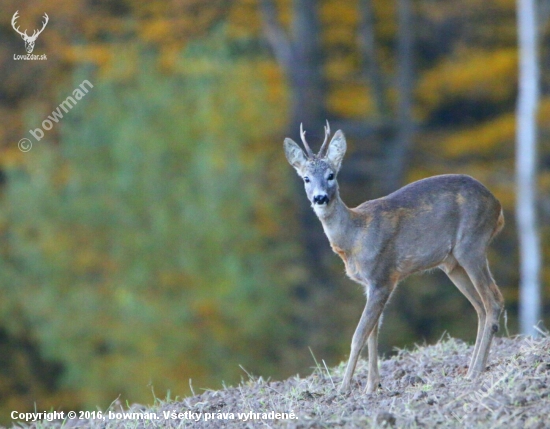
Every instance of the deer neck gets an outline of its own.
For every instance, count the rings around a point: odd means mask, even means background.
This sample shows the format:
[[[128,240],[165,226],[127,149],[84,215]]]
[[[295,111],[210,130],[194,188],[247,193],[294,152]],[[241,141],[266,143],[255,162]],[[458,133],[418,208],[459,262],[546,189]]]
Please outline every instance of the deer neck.
[[[324,231],[327,236],[332,247],[341,249],[346,252],[351,246],[350,238],[354,235],[348,233],[352,227],[351,214],[349,209],[341,199],[338,191],[330,204],[322,211],[316,209],[316,213],[322,224]]]

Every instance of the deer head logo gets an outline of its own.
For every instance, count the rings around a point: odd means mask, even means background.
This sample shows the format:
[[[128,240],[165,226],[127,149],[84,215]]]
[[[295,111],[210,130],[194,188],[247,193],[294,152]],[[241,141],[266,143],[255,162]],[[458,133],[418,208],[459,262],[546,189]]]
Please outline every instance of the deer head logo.
[[[49,20],[48,14],[44,13],[44,19],[42,27],[40,30],[34,30],[32,36],[27,35],[27,30],[21,32],[16,24],[16,20],[19,18],[18,11],[16,11],[13,16],[11,21],[13,29],[21,36],[25,42],[25,48],[28,54],[33,52],[35,44],[37,38],[45,28]]]

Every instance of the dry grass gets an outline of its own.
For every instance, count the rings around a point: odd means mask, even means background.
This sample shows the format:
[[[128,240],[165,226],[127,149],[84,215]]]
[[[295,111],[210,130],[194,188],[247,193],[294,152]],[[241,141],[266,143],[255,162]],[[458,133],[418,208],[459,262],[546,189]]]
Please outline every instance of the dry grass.
[[[317,362],[313,373],[306,378],[294,377],[283,381],[269,382],[251,376],[236,387],[228,387],[218,391],[206,391],[202,394],[176,401],[156,399],[154,406],[146,407],[135,405],[129,408],[132,413],[155,413],[159,420],[141,419],[120,420],[112,419],[87,421],[39,422],[32,424],[35,428],[72,427],[99,428],[151,428],[155,427],[188,428],[236,427],[251,428],[280,427],[285,428],[327,428],[338,427],[351,428],[386,427],[391,426],[409,428],[550,428],[550,337],[546,336],[539,339],[519,338],[496,338],[491,351],[488,370],[475,382],[464,379],[472,348],[462,341],[451,338],[431,346],[417,347],[412,351],[402,350],[395,357],[381,362],[380,372],[383,388],[371,396],[364,393],[367,377],[366,362],[360,360],[350,395],[341,395],[336,392],[342,378],[345,364],[329,369],[321,362]],[[249,413],[282,412],[295,414],[296,420],[259,419],[239,420],[237,413]],[[190,413],[202,413],[198,423],[189,418],[163,419],[163,412]],[[121,412],[121,405],[112,405],[111,411]],[[212,420],[204,421],[206,413],[211,413]]]

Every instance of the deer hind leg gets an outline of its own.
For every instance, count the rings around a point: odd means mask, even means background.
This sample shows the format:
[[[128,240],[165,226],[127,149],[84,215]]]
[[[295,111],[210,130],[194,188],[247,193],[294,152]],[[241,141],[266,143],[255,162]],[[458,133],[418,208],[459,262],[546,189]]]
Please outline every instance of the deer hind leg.
[[[392,289],[378,286],[369,286],[367,302],[362,314],[358,325],[353,336],[349,360],[346,368],[343,381],[339,391],[344,392],[349,391],[352,377],[361,351],[366,341],[378,324],[379,319]],[[369,352],[369,367],[373,366],[377,360],[374,356],[374,349],[372,356]],[[377,334],[371,342],[377,342]]]
[[[463,267],[457,264],[447,273],[448,276],[455,285],[469,301],[477,312],[478,320],[477,334],[473,353],[470,362],[469,369],[467,375],[468,378],[472,377],[475,362],[479,353],[480,345],[482,341],[486,320],[486,314],[485,307],[481,298],[475,287],[472,283],[467,273]]]
[[[464,263],[462,264],[480,296],[484,305],[486,314],[486,318],[481,341],[475,361],[473,366],[469,372],[473,378],[477,377],[485,368],[492,340],[494,335],[499,330],[499,319],[504,306],[504,301],[501,293],[492,276],[485,256],[477,258],[471,258],[468,264]]]

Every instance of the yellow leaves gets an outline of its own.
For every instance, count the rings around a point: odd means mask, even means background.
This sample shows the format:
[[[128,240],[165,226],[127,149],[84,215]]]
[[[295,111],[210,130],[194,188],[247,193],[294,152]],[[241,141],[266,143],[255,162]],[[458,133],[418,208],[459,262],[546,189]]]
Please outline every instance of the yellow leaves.
[[[340,115],[346,117],[364,117],[374,112],[374,108],[372,103],[372,99],[368,95],[368,90],[365,86],[358,83],[356,84],[349,84],[334,86],[333,90],[329,93],[327,101],[327,107],[336,115]]]
[[[336,59],[331,60],[326,63],[325,69],[327,77],[332,81],[341,81],[345,80],[349,81],[349,79],[353,77],[353,74],[357,74],[356,67],[357,59],[350,55],[345,56],[340,56]]]
[[[435,171],[429,168],[420,166],[417,168],[409,170],[407,175],[406,182],[407,183],[409,183],[433,176],[434,175],[441,174],[443,173],[439,171]]]
[[[159,18],[149,21],[145,21],[138,27],[140,32],[140,37],[146,42],[161,43],[166,40],[171,38],[171,28],[172,26],[170,20],[167,18]]]
[[[18,149],[17,142],[9,142],[12,144],[2,151],[2,155],[0,159],[0,165],[4,168],[17,167],[23,164],[25,159],[25,154]]]
[[[75,45],[67,47],[64,51],[64,59],[69,62],[74,64],[77,63],[92,63],[99,66],[105,66],[111,58],[112,54],[112,47],[107,44],[88,44],[86,45]]]
[[[319,9],[319,18],[321,22],[328,22],[335,21],[344,22],[348,26],[356,26],[359,18],[357,11],[357,1],[338,1],[336,2],[322,2]]]
[[[425,107],[429,111],[445,102],[449,98],[463,98],[478,99],[482,98],[496,102],[503,101],[513,96],[515,91],[517,75],[517,52],[515,48],[506,48],[495,51],[469,51],[460,53],[457,57],[445,60],[431,70],[425,73],[417,87],[417,96],[419,100]]]
[[[500,202],[505,210],[513,210],[515,206],[515,183],[513,179],[513,176],[509,176],[509,181],[496,180],[492,180],[484,179],[484,177],[478,176],[476,177],[485,184],[491,191]],[[487,170],[483,168],[483,172],[487,175]],[[505,220],[509,223],[509,217]]]
[[[281,101],[284,100],[286,105],[287,96],[284,76],[280,67],[275,63],[271,61],[264,61],[266,60],[257,62],[255,68],[260,76],[262,77],[266,85],[266,94],[267,100],[275,105],[282,105]]]
[[[52,178],[54,183],[58,188],[63,187],[67,185],[71,179],[72,173],[73,173],[67,163],[61,165],[58,170],[54,172],[54,174]]]
[[[376,18],[376,24],[377,36],[383,39],[390,39],[394,37],[396,33],[397,27],[396,11],[395,8],[396,2],[390,2],[386,0],[373,0],[373,4],[374,14]]]
[[[511,113],[502,116],[492,121],[486,122],[478,126],[463,130],[453,134],[443,141],[443,149],[446,155],[453,157],[468,155],[475,155],[480,156],[487,155],[492,155],[499,146],[513,141],[515,134],[515,115]]]
[[[276,0],[280,21],[284,26],[288,27],[291,22],[293,17],[292,12],[292,4],[294,0]]]
[[[240,0],[242,1],[235,2],[231,8],[230,8],[228,20],[229,24],[229,32],[231,37],[249,37],[252,35],[260,36],[262,31],[261,21],[258,8],[258,4],[256,0]]]
[[[550,189],[550,171],[546,170],[539,171],[538,180],[539,189],[547,195]]]
[[[548,127],[550,123],[549,119],[550,117],[550,97],[544,97],[546,98],[542,98],[539,104],[539,107],[537,115],[538,120],[539,124],[543,127]]]
[[[181,50],[176,44],[167,44],[160,49],[159,62],[159,66],[162,71],[166,73],[170,73],[176,70],[179,57]]]
[[[281,225],[276,219],[273,215],[273,208],[266,204],[260,204],[255,208],[254,215],[254,223],[257,229],[261,232],[263,236],[268,237],[272,237],[276,238],[278,233],[280,233]]]
[[[493,0],[492,2],[494,7],[498,9],[507,10],[515,10],[516,5],[517,1],[515,0]],[[482,4],[485,5],[486,1],[482,1]]]
[[[329,45],[334,44],[347,45],[354,41],[356,37],[356,28],[354,27],[345,26],[339,25],[341,26],[331,26],[326,29],[322,34],[323,42]]]

